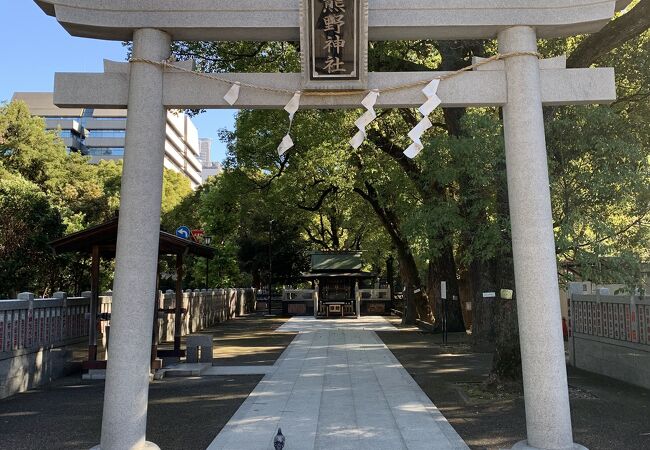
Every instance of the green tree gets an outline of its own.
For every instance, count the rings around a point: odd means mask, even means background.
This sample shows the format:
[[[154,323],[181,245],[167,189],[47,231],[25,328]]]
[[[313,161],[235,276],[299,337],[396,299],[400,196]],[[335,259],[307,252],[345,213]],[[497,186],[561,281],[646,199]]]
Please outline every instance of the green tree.
[[[3,106],[0,110],[0,160],[8,171],[19,173],[26,179],[42,187],[45,191],[49,191],[65,171],[66,151],[60,138],[53,132],[46,132],[43,119],[31,115],[26,104],[21,101],[15,101]]]
[[[106,196],[104,190],[105,165],[102,169],[88,164],[88,158],[76,153],[67,154],[63,141],[54,132],[46,131],[43,119],[31,115],[25,102],[17,101],[4,106],[0,111],[0,160],[8,171],[19,174],[36,185],[59,210],[68,232],[78,231],[90,225],[98,223],[110,217],[116,205],[110,196]]]
[[[163,215],[164,214],[170,211],[175,207],[186,197],[192,193],[191,185],[189,179],[181,173],[168,169],[164,169],[163,180],[163,190],[161,210]]]
[[[15,298],[16,294],[24,291],[39,292],[52,286],[51,269],[58,263],[47,246],[48,241],[61,235],[64,229],[58,210],[51,205],[47,196],[33,183],[18,174],[13,174],[0,165],[0,298]]]
[[[77,292],[88,287],[88,258],[82,255],[61,255],[54,260],[47,242],[64,234],[79,231],[107,220],[119,209],[119,197],[122,169],[122,161],[102,161],[96,165],[89,164],[89,158],[76,153],[67,153],[63,142],[54,131],[46,131],[43,119],[32,116],[24,102],[13,102],[0,107],[0,166],[4,183],[0,198],[3,207],[2,250],[7,267],[0,282],[0,295],[28,288],[37,293],[50,292],[55,289]],[[170,211],[192,192],[188,179],[173,171],[164,169],[164,178],[162,212]],[[42,211],[42,218],[34,215],[39,207]],[[21,239],[14,239],[14,232],[22,235]],[[25,274],[31,275],[31,281],[27,280]],[[28,226],[33,219],[33,228]]]

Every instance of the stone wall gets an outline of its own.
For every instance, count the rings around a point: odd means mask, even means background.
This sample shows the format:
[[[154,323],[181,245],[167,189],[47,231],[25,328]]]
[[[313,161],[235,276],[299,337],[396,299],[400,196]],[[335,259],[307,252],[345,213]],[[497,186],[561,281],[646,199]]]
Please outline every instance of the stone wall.
[[[58,291],[53,298],[37,299],[30,293],[20,293],[17,300],[0,300],[0,399],[42,384],[69,373],[74,367],[70,364],[71,352],[67,346],[83,341],[88,334],[87,315],[89,311],[90,295],[75,298],[69,297],[64,293]]]
[[[621,380],[632,384],[650,389],[650,299],[630,296],[580,295],[574,294],[571,299],[569,314],[570,319],[569,358],[572,365],[579,368]]]
[[[183,293],[183,306],[184,312],[182,318],[182,335],[193,333],[238,316],[254,312],[256,307],[256,297],[254,289],[218,289],[204,290],[188,290]],[[160,312],[158,326],[159,343],[173,341],[174,331],[174,312]],[[175,308],[175,294],[172,289],[160,294],[159,308],[169,311]]]
[[[18,299],[0,300],[0,399],[52,381],[77,369],[72,362],[71,344],[87,343],[91,292],[84,292],[81,297],[68,297],[64,292],[57,292],[52,298],[36,299],[32,293],[20,293]],[[253,289],[206,289],[184,291],[182,334],[194,333],[221,322],[255,311],[256,296]],[[99,314],[104,317],[99,326],[98,342],[105,347],[108,334],[105,330],[109,323],[113,294],[109,291],[100,296]],[[159,341],[173,341],[174,329],[174,313],[160,312],[158,321]],[[173,291],[159,294],[159,308],[175,308],[175,295]]]

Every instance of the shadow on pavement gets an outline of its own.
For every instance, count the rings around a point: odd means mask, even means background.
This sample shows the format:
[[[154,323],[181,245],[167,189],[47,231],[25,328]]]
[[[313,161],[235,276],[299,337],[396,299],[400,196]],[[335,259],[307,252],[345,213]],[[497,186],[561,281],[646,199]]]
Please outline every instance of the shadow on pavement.
[[[79,374],[55,381],[47,386],[16,395],[0,401],[0,450],[70,449],[88,449],[99,443],[104,389],[104,381],[82,381]],[[203,450],[208,446],[262,378],[260,375],[224,376],[164,379],[150,383],[147,438],[165,450]],[[202,333],[212,332],[215,337],[214,365],[273,364],[296,334],[290,333],[273,333],[275,329],[284,323],[286,319],[250,316],[223,323]]]
[[[442,346],[441,335],[424,333],[415,328],[405,328],[398,331],[377,333],[397,358],[470,447],[474,449],[493,449],[508,448],[526,437],[525,411],[523,397],[518,395],[481,399],[475,393],[488,375],[492,360],[492,353],[475,353],[468,344],[466,336],[450,335],[450,345]],[[568,371],[574,436],[574,441],[592,450],[638,450],[650,448],[650,391],[605,377],[569,367]]]

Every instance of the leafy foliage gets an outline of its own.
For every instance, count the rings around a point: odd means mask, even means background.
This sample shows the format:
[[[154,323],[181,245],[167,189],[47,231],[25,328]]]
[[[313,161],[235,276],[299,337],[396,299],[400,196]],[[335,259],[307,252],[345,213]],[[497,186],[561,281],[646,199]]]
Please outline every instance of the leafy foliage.
[[[64,229],[59,212],[51,205],[47,196],[32,182],[20,175],[12,173],[0,166],[0,297],[14,297],[17,292],[22,292],[37,286],[49,285],[48,270],[56,261],[47,245],[48,241],[59,236]]]
[[[263,198],[263,205],[301,225],[302,235],[315,248],[371,248],[377,263],[393,252],[397,253],[403,282],[419,287],[425,281],[434,312],[440,303],[435,294],[439,281],[447,279],[452,295],[460,292],[454,282],[466,282],[474,295],[484,289],[514,288],[504,148],[500,111],[493,108],[449,108],[433,113],[434,127],[424,136],[425,150],[414,162],[401,155],[408,144],[406,133],[420,118],[414,110],[383,110],[371,125],[366,143],[356,152],[347,145],[358,111],[299,111],[291,133],[296,146],[281,158],[274,151],[286,130],[286,115],[282,112],[240,111],[235,130],[221,133],[229,151],[227,178],[234,177],[245,189],[237,194]],[[540,52],[549,57],[568,53],[570,65],[600,63],[616,68],[619,99],[613,106],[548,107],[545,111],[550,177],[559,267],[562,280],[575,278],[625,282],[631,287],[639,282],[639,262],[648,260],[649,157],[648,132],[649,40],[644,12],[648,1],[641,1],[595,35],[540,41]],[[372,71],[455,70],[468,65],[472,56],[484,56],[496,53],[495,41],[406,42],[370,42],[369,64]],[[174,49],[180,58],[197,56],[202,71],[298,71],[296,46],[273,43],[181,43]],[[486,335],[475,329],[476,336],[497,342],[496,375],[516,378],[519,374],[515,302],[500,310],[475,308],[476,315],[485,314]]]
[[[89,287],[88,260],[84,255],[61,255],[54,257],[47,243],[65,234],[82,230],[111,218],[119,208],[119,197],[122,169],[122,161],[102,161],[96,165],[89,164],[88,158],[75,153],[67,154],[63,141],[53,132],[46,131],[42,118],[33,117],[24,102],[13,102],[0,108],[0,210],[0,297],[14,296],[18,292],[26,290],[40,294],[61,290],[77,293]],[[170,211],[192,192],[189,180],[176,172],[165,170],[164,179],[162,211]],[[112,276],[105,278],[106,288],[110,287]],[[107,265],[107,273],[113,267]]]

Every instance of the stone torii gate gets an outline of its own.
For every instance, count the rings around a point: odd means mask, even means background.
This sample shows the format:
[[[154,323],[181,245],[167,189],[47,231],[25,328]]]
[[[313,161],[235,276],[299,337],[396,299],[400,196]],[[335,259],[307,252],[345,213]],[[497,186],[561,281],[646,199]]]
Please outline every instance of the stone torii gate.
[[[526,408],[527,439],[515,448],[571,449],[580,447],[573,442],[563,344],[542,105],[606,103],[616,100],[613,69],[566,69],[561,58],[538,61],[536,39],[597,32],[630,0],[372,0],[362,20],[367,20],[367,38],[362,33],[362,40],[471,39],[498,39],[500,52],[513,56],[442,81],[438,93],[444,107],[503,106],[509,198]],[[106,381],[101,440],[101,449],[158,448],[145,440],[149,374],[149,349],[153,309],[137,299],[154,297],[161,197],[166,110],[170,108],[232,108],[223,98],[231,85],[156,64],[122,64],[106,62],[104,74],[56,74],[54,103],[62,107],[129,108],[123,177],[112,318],[112,350]],[[161,62],[169,59],[171,40],[196,40],[299,41],[303,17],[300,11],[301,0],[160,0],[153,2],[114,0],[34,0],[48,14],[55,17],[71,35],[110,40],[133,40],[133,59]],[[296,92],[305,88],[303,74],[221,74],[222,79],[243,83],[236,108],[283,108],[292,96],[284,92],[252,89],[244,83]],[[442,74],[434,72],[368,73],[364,90],[343,95],[305,96],[301,101],[302,108],[358,108],[367,91],[412,81],[426,81]],[[418,86],[382,93],[376,107],[418,107],[424,100]]]

